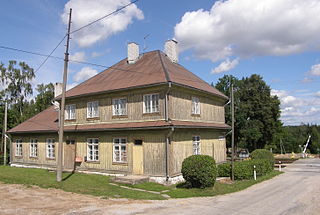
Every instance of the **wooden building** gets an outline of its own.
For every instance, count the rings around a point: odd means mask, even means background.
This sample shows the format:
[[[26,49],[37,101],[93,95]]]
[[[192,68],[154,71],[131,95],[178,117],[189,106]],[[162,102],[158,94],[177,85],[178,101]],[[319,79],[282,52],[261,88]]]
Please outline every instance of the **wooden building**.
[[[67,91],[66,96],[66,111],[63,161],[65,170],[71,170],[109,174],[122,175],[136,174],[149,176],[151,180],[162,182],[167,181],[172,182],[181,179],[181,164],[186,157],[195,154],[204,154],[213,156],[217,163],[226,161],[226,146],[225,135],[230,126],[225,125],[224,106],[229,98],[180,65],[178,61],[176,42],[170,39],[165,45],[165,52],[155,51],[139,54],[139,46],[133,42],[128,45],[128,57],[113,66]],[[58,113],[53,106],[8,131],[13,138],[11,160],[11,165],[26,167],[55,168],[58,142]],[[60,97],[56,96],[56,101],[60,102]]]

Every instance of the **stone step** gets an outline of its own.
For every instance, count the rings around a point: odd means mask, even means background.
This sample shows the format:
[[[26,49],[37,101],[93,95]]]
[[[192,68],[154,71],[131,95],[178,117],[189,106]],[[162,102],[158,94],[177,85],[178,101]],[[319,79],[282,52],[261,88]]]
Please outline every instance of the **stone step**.
[[[148,176],[134,175],[125,175],[127,176],[123,176],[115,177],[111,179],[113,182],[125,184],[130,184],[132,185],[140,183],[149,182],[149,178]]]

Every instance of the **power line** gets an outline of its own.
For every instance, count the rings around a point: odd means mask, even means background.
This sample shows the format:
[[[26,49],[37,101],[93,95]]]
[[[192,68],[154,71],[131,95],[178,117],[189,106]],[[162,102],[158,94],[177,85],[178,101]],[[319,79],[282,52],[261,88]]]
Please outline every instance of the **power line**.
[[[135,0],[135,1],[128,3],[130,4],[125,5],[110,13],[102,17],[87,24],[75,30],[71,31],[70,35],[71,34],[75,33],[97,22],[114,14],[120,11],[133,4],[139,1],[140,0]]]

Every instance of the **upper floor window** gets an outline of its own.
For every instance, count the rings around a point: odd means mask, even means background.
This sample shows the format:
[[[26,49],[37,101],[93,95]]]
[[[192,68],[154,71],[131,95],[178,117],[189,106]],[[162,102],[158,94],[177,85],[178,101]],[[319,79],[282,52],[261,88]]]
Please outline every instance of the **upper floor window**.
[[[87,105],[87,118],[90,118],[99,117],[99,103],[98,101],[94,101],[92,102],[88,102]]]
[[[22,141],[23,140],[20,139],[16,140],[15,157],[16,156],[22,156]]]
[[[193,153],[195,155],[199,155],[200,153],[200,136],[194,136],[192,137]]]
[[[114,138],[113,141],[113,162],[127,162],[127,142],[126,138]]]
[[[68,120],[75,119],[75,113],[76,105],[74,104],[70,104],[72,105],[66,105],[65,112],[65,119]]]
[[[113,99],[112,103],[113,105],[113,115],[117,116],[122,115],[127,115],[127,99],[125,98],[116,98],[118,99]]]
[[[46,157],[49,158],[55,158],[55,140],[51,138],[49,138],[48,140],[47,138],[46,149]]]
[[[200,114],[200,102],[198,97],[192,97],[192,114]]]
[[[87,160],[90,161],[99,161],[99,140],[96,138],[90,138],[88,139],[87,140]]]
[[[143,108],[143,113],[154,113],[159,112],[159,94],[146,94],[148,95],[144,95],[143,102],[144,103]]]
[[[38,144],[37,139],[31,139],[30,142],[30,157],[37,157],[38,155]]]

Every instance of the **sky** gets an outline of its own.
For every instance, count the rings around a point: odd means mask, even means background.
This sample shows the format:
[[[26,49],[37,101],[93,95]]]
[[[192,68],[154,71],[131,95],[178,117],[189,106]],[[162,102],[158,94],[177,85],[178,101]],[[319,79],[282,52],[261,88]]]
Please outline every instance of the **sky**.
[[[135,42],[139,44],[141,53],[156,50],[163,50],[165,41],[173,38],[179,42],[179,63],[209,83],[215,83],[225,75],[233,75],[240,79],[255,74],[260,74],[272,90],[272,95],[277,95],[281,102],[281,119],[284,125],[320,124],[320,0],[228,0],[222,1],[194,0],[139,0],[117,13],[99,21],[90,26],[71,34],[70,59],[78,61],[84,61],[105,66],[110,66],[127,57],[127,42]],[[72,19],[71,32],[130,3],[129,0],[30,0],[26,1],[14,0],[5,0],[1,2],[0,15],[0,45],[45,54],[49,54],[66,34],[69,9],[72,8]],[[61,82],[64,62],[58,59],[50,58],[39,70],[38,68],[46,58],[42,57],[0,48],[0,61],[7,66],[9,60],[24,61],[37,71],[33,86],[40,83]],[[94,75],[103,71],[103,67],[70,62],[68,74],[68,88],[73,87]],[[63,58],[65,50],[65,40],[52,55]]]

